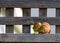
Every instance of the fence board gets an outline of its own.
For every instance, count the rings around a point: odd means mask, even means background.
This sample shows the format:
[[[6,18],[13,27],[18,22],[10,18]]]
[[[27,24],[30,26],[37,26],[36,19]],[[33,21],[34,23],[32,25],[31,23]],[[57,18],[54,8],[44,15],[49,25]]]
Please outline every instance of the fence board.
[[[14,15],[14,8],[6,8],[6,17],[13,17]],[[8,25],[10,24],[6,25],[6,33],[13,33],[14,32],[13,29],[14,31],[14,26],[12,25]]]
[[[23,25],[23,33],[30,33],[30,25]]]
[[[12,25],[6,25],[6,33],[13,33],[14,31],[14,26]]]
[[[14,8],[6,8],[6,17],[11,17],[9,16],[13,17],[14,15]]]
[[[56,33],[60,33],[60,25],[56,25]]]
[[[60,17],[60,8],[56,8],[56,17]]]
[[[47,8],[40,8],[39,11],[39,17],[47,17]]]
[[[56,17],[60,17],[60,8],[56,8]],[[60,25],[56,25],[56,33],[60,33]]]
[[[36,35],[32,34],[0,34],[0,42],[60,42],[60,34],[40,34]]]
[[[23,12],[23,17],[30,17],[31,10],[29,9],[31,8],[22,8]]]
[[[37,21],[44,22],[44,21],[48,22],[52,25],[60,25],[60,17],[54,17],[56,18],[52,17],[0,17],[0,24],[4,24],[9,25],[7,24],[11,25],[15,24],[16,26],[16,24],[29,25],[36,23]]]
[[[37,8],[35,7],[40,8],[54,8],[52,7],[56,8],[60,8],[60,0],[0,0],[0,7],[17,7],[28,8],[32,8],[34,7]]]
[[[30,17],[30,8],[22,8],[23,12],[23,17]],[[23,26],[23,33],[30,33],[30,25],[26,25],[28,24],[24,25]]]

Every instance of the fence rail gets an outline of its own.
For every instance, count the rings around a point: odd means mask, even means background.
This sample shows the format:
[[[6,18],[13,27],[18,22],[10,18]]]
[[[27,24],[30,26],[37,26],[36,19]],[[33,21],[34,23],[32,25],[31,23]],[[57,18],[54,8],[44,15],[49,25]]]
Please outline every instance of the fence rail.
[[[60,17],[0,17],[0,24],[1,24],[5,25],[3,24],[10,25],[15,25],[13,24],[17,25],[16,24],[26,25],[30,25],[34,24],[39,21],[42,22],[48,22],[52,25],[60,25]]]
[[[4,1],[0,0],[0,7],[14,7],[27,8],[60,8],[60,0],[2,0]]]
[[[0,42],[60,42],[60,34],[40,34],[36,35],[32,34],[0,34]]]

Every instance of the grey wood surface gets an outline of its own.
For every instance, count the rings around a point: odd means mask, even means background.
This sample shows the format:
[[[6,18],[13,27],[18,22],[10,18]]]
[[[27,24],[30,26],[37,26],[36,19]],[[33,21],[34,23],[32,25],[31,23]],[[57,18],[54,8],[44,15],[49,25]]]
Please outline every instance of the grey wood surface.
[[[60,25],[56,25],[56,33],[60,33]]]
[[[6,8],[6,17],[14,17],[14,8]],[[10,24],[6,25],[6,33],[13,33],[14,31],[14,26],[12,25],[8,25]]]
[[[22,8],[20,7],[25,8],[32,8],[30,7],[34,8],[33,7],[37,8],[35,7],[40,8],[60,8],[60,0],[0,0],[0,7],[18,7]]]
[[[40,8],[39,11],[39,17],[47,17],[47,8]]]
[[[6,25],[6,33],[14,33],[14,26],[12,25]]]
[[[22,16],[23,14],[23,17],[30,17],[31,13],[31,9],[29,8],[22,8],[23,12]]]
[[[47,22],[51,24],[52,25],[60,25],[60,17],[0,17],[0,24],[4,24],[9,25],[7,24],[11,25],[15,24],[16,26],[16,24],[29,25],[36,23],[38,21],[43,22]]]
[[[60,34],[37,34],[39,35],[31,34],[0,34],[0,42],[60,42]]]
[[[30,33],[30,25],[23,25],[22,29],[23,27],[22,31],[23,29],[23,33]]]
[[[56,8],[56,17],[60,17],[60,8]]]
[[[6,17],[14,17],[14,8],[6,8]]]
[[[29,9],[31,8],[22,8],[23,12],[23,17],[30,17],[31,10]],[[30,33],[30,25],[26,25],[28,24],[24,25],[23,26],[23,33]],[[28,21],[27,19],[26,21]],[[24,23],[25,23],[25,22],[24,21]]]
[[[56,8],[56,17],[60,17],[60,8]],[[56,33],[60,33],[60,25],[56,25]]]

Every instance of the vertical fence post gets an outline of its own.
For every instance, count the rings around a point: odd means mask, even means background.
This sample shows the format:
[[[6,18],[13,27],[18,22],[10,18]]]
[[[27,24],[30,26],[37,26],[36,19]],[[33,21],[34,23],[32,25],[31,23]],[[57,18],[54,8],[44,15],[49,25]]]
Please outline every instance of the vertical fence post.
[[[30,17],[30,12],[31,14],[30,9],[31,8],[22,8],[23,10],[23,17]],[[30,25],[23,25],[23,33],[30,33]]]
[[[14,8],[6,8],[6,17],[13,17],[14,13]],[[12,25],[6,25],[6,33],[13,33],[14,29],[14,26]]]
[[[60,17],[60,8],[56,8],[56,17]],[[60,33],[60,25],[56,25],[56,33]]]
[[[39,17],[47,17],[47,8],[39,8]]]

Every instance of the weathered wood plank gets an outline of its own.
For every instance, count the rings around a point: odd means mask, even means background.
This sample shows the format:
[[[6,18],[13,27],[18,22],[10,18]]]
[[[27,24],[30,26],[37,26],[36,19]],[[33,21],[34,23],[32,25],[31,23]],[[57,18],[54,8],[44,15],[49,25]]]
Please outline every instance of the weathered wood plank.
[[[14,8],[6,8],[6,17],[14,17]]]
[[[13,33],[14,31],[14,26],[12,25],[6,25],[6,33]]]
[[[40,8],[39,11],[39,17],[47,17],[47,8]]]
[[[56,8],[56,17],[60,17],[60,8]],[[60,25],[56,25],[56,33],[60,33]]]
[[[60,33],[60,25],[56,25],[56,33]]]
[[[44,21],[48,22],[52,25],[60,25],[60,17],[54,17],[56,18],[52,17],[0,17],[0,24],[4,24],[9,25],[7,24],[11,25],[15,24],[16,25],[17,24],[28,25],[36,23],[37,21],[44,22]]]
[[[56,17],[60,17],[60,8],[56,8]]]
[[[14,15],[14,8],[6,8],[6,17],[13,17]],[[8,25],[10,24],[6,25],[6,33],[13,33],[14,32],[13,29],[14,31],[14,26],[12,25]]]
[[[0,42],[60,42],[60,34],[37,34],[39,35],[31,34],[0,34]]]
[[[30,33],[30,25],[23,25],[23,33]]]
[[[60,0],[0,0],[0,7],[17,7],[28,8],[32,8],[30,7],[34,8],[33,7],[37,8],[35,7],[40,8],[60,8]]]
[[[31,11],[31,9],[29,8],[22,8],[23,12],[23,17],[30,17]]]
[[[23,12],[23,17],[30,17],[30,12],[31,14],[30,10],[31,12],[30,8],[22,8]],[[30,33],[30,25],[23,25],[23,33]]]

